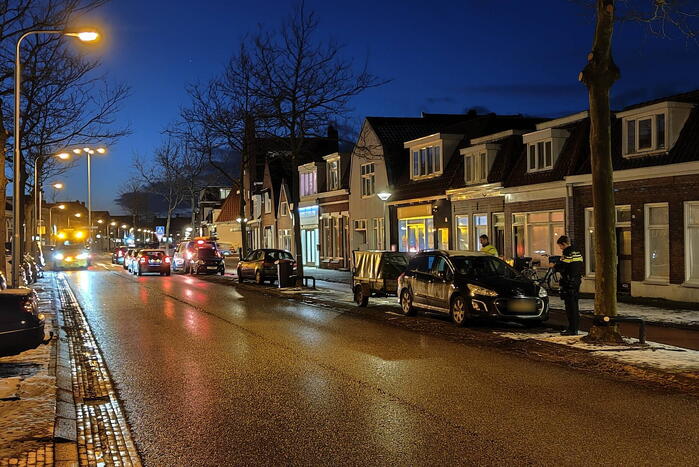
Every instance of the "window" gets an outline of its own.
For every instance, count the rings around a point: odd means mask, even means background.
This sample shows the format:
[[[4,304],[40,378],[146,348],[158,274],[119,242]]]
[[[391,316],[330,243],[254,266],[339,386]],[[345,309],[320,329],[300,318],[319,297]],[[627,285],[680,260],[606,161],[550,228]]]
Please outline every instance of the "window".
[[[327,165],[327,191],[332,191],[340,189],[340,162],[339,158],[334,160],[328,160]]]
[[[281,204],[280,210],[281,216],[287,216],[289,215],[288,204],[286,201],[282,203]]]
[[[321,234],[323,240],[322,247],[321,256],[327,259],[341,257],[343,254],[344,246],[342,233],[344,228],[342,219],[334,216],[327,216],[322,218],[321,229],[322,229]],[[364,239],[366,234],[364,230]]]
[[[306,172],[302,172],[299,174],[300,180],[300,192],[301,196],[308,196],[317,193],[316,182],[316,171],[308,171]]]
[[[669,236],[668,213],[668,203],[650,204],[645,205],[646,247],[646,279],[652,280],[667,281],[669,278]]]
[[[469,250],[469,216],[456,216],[456,250]]]
[[[596,272],[595,243],[594,214],[593,208],[586,208],[585,213],[585,262],[587,275],[592,275]],[[631,210],[630,206],[616,206],[616,227],[631,227]],[[624,251],[624,247],[620,242],[624,238],[618,238],[617,245],[618,252]]]
[[[467,184],[483,183],[487,182],[487,178],[489,170],[488,158],[486,152],[480,152],[482,153],[466,155],[464,160],[465,164],[465,180]]]
[[[528,172],[547,170],[552,169],[553,165],[552,140],[542,141],[529,144],[528,149],[529,156],[528,161]]]
[[[372,239],[372,244],[374,248],[380,250],[384,249],[384,218],[373,218]]]
[[[263,242],[264,248],[274,248],[274,238],[271,225],[269,226],[264,228],[263,237]]]
[[[474,236],[474,244],[477,250],[480,250],[480,246],[479,239],[481,235],[488,235],[488,216],[484,214],[477,214],[473,216]]]
[[[399,241],[400,251],[409,252],[417,252],[426,249],[434,248],[434,223],[432,217],[423,217],[421,218],[399,219]]]
[[[412,150],[412,178],[425,177],[440,174],[442,165],[441,156],[441,147],[438,145],[422,148]]]
[[[492,215],[493,233],[493,237],[491,240],[491,242],[495,247],[500,255],[504,254],[505,238],[505,213],[496,213]]]
[[[292,247],[291,243],[292,234],[290,229],[283,229],[279,231],[279,247],[284,250],[291,251]]]
[[[699,283],[699,201],[685,203],[685,222],[686,266],[686,282]]]
[[[564,214],[562,210],[556,211],[549,211],[529,213],[513,214],[513,239],[514,253],[516,257],[529,256],[534,260],[540,262],[542,266],[548,265],[548,260],[545,256],[557,254],[556,247],[556,241],[558,237],[564,233]]]
[[[374,163],[369,163],[361,165],[361,196],[366,197],[371,196],[375,194],[375,170]]]
[[[354,229],[360,240],[359,243],[366,244],[367,242],[367,234],[366,219],[357,219],[359,220],[354,220],[353,224]]]
[[[231,188],[221,188],[219,193],[220,199],[226,199],[229,195],[232,190]]]
[[[623,127],[625,132],[624,139],[625,145],[624,154],[629,155],[652,151],[661,150],[666,148],[666,113],[657,113],[659,114],[648,115],[640,118],[628,119]]]
[[[253,195],[253,212],[254,218],[259,218],[261,214],[262,196],[258,194],[254,194],[256,195]]]
[[[264,196],[264,212],[267,213],[271,213],[272,210],[271,205],[271,200],[270,193],[265,191]]]

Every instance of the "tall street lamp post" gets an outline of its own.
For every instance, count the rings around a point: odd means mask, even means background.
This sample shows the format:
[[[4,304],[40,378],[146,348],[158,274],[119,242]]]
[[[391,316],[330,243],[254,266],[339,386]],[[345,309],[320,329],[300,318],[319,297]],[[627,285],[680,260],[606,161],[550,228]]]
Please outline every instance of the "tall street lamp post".
[[[386,191],[377,193],[377,196],[383,203],[383,249],[386,250],[390,248],[387,248],[388,243],[387,238],[387,225],[388,223],[386,219],[386,203],[391,196],[391,192],[384,192]]]
[[[35,159],[34,172],[34,183],[35,205],[35,215],[34,217],[36,229],[38,232],[38,240],[40,245],[42,242],[43,232],[41,231],[42,217],[42,188],[38,178],[38,173],[37,169],[38,165]],[[52,184],[54,191],[60,189],[64,188],[64,184],[59,182]]]
[[[89,228],[88,237],[88,241],[91,247],[92,245],[92,223],[91,200],[91,156],[95,154],[104,154],[107,152],[105,146],[101,146],[94,148],[89,147],[75,148],[70,151],[72,152],[62,152],[56,155],[60,160],[68,160],[72,157],[71,154],[78,155],[85,154],[87,159],[87,190],[88,212],[88,224]]]
[[[93,42],[99,38],[99,34],[94,31],[86,31],[76,32],[61,30],[36,30],[24,33],[17,41],[15,49],[14,92],[14,149],[13,174],[14,178],[13,185],[13,232],[12,255],[12,287],[16,289],[19,285],[19,277],[22,243],[22,226],[20,220],[20,199],[23,189],[21,182],[21,141],[20,122],[21,110],[20,106],[21,86],[21,69],[20,50],[22,41],[31,35],[46,34],[62,35],[75,37],[84,42]]]
[[[50,207],[49,210],[49,237],[48,237],[50,241],[51,237],[50,235],[53,233],[52,210],[55,209],[59,209],[63,210],[67,207],[63,204],[59,204],[61,205]]]

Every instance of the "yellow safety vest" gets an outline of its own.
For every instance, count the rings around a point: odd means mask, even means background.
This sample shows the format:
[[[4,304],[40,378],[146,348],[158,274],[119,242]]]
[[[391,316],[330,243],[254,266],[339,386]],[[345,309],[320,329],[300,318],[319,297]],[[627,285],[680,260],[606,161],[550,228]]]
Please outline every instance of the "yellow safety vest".
[[[481,249],[482,252],[489,254],[493,256],[498,256],[498,252],[496,248],[491,244],[488,244]]]

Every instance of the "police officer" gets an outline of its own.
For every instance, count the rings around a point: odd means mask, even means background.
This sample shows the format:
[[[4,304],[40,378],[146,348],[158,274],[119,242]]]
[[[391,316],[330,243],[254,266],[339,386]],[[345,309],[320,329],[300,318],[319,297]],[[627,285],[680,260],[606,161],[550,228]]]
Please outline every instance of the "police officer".
[[[479,239],[481,246],[481,251],[485,253],[489,254],[493,256],[498,256],[498,252],[496,248],[492,245],[489,243],[489,239],[487,235],[484,234],[479,237]]]
[[[572,246],[570,239],[565,235],[558,237],[557,244],[562,251],[562,255],[560,260],[555,266],[555,270],[561,273],[560,286],[560,296],[564,301],[566,313],[568,321],[568,328],[560,334],[563,335],[577,335],[579,328],[579,309],[578,305],[579,293],[583,271],[583,257],[578,249]]]

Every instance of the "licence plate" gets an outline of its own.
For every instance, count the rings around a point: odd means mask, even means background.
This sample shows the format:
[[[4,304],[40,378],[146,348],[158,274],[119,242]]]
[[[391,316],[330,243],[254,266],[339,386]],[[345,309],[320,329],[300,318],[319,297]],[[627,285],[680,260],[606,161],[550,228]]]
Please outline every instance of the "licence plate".
[[[154,261],[150,261],[150,264],[155,265],[160,265],[161,263],[161,261],[160,260],[156,260]]]
[[[533,300],[510,300],[508,303],[508,310],[515,312],[532,312],[536,311],[536,306]]]
[[[216,270],[219,268],[216,266],[208,266],[207,269],[210,270]]]

